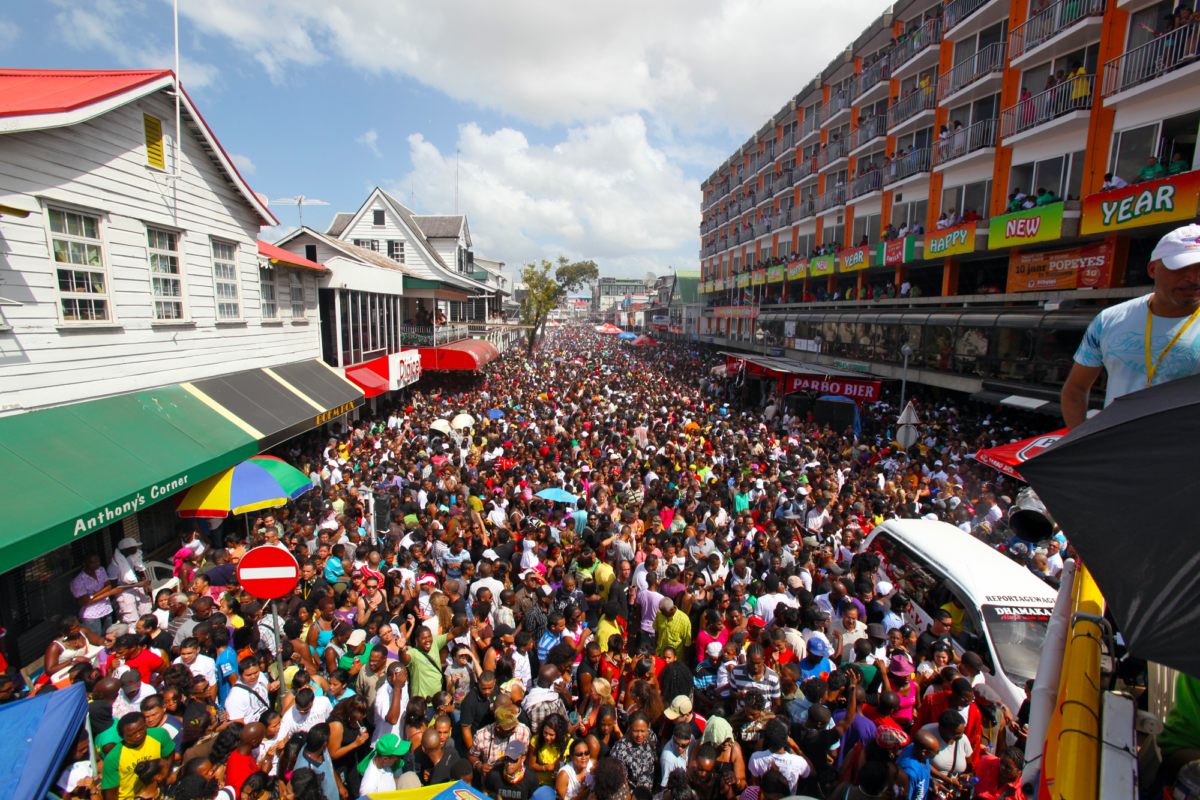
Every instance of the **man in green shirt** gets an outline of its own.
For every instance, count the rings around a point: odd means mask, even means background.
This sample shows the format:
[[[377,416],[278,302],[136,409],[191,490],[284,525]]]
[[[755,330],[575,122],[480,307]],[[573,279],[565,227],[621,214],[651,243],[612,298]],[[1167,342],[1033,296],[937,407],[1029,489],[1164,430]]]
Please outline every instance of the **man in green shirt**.
[[[137,764],[154,759],[160,759],[169,763],[175,751],[174,743],[169,733],[161,728],[148,728],[145,717],[141,712],[130,712],[119,719],[115,726],[121,739],[104,758],[101,787],[104,800],[132,800],[137,793],[138,779],[134,771]]]
[[[1174,176],[1191,170],[1191,164],[1185,159],[1182,153],[1176,152],[1173,156],[1167,170],[1167,174]]]
[[[1148,160],[1146,165],[1138,172],[1133,183],[1140,183],[1154,180],[1162,177],[1164,172],[1163,168],[1156,157],[1151,156]]]
[[[461,636],[466,630],[466,626],[453,628],[447,633],[434,636],[428,627],[421,625],[417,630],[415,644],[400,651],[400,660],[408,668],[410,679],[410,697],[431,697],[443,689],[443,663],[442,651],[449,640]]]

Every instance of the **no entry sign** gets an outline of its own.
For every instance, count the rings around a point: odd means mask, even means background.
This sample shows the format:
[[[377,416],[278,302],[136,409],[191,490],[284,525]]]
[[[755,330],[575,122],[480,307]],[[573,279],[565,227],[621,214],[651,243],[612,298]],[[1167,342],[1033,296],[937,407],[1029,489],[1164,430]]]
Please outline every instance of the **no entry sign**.
[[[239,584],[251,595],[262,600],[272,600],[282,598],[292,592],[298,581],[299,573],[298,564],[290,552],[283,548],[268,545],[255,548],[246,553],[239,563],[237,572]]]

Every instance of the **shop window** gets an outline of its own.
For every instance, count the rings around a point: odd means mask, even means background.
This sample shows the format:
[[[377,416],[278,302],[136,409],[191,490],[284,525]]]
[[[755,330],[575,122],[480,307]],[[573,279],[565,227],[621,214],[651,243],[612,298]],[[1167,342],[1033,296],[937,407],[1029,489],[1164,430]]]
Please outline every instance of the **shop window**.
[[[1036,331],[1029,329],[1021,329],[998,327],[994,334],[994,346],[993,350],[995,361],[994,374],[1001,379],[1024,382],[1029,380],[1032,374],[1034,345],[1036,340]]]
[[[952,356],[954,348],[954,329],[947,326],[929,326],[924,329],[923,361],[927,368],[945,371],[950,369]]]
[[[1051,385],[1063,385],[1074,363],[1073,358],[1083,338],[1084,330],[1046,330],[1043,334],[1037,355],[1037,380]]]

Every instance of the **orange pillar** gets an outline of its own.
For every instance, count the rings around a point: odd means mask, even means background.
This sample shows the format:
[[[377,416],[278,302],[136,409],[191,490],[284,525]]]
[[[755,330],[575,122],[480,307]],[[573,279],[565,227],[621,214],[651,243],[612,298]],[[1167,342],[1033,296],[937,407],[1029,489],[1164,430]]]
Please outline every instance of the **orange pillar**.
[[[1108,165],[1115,115],[1115,110],[1105,107],[1103,101],[1104,65],[1123,54],[1129,13],[1110,4],[1103,19],[1098,58],[1098,71],[1093,88],[1093,106],[1090,114],[1081,188],[1083,196],[1101,191]]]
[[[950,257],[944,260],[943,265],[942,296],[946,297],[958,294],[958,286],[960,262],[958,258]]]
[[[993,167],[993,179],[990,216],[1002,215],[1007,204],[1007,199],[1012,158],[1012,147],[997,146]],[[1003,76],[1000,107],[1002,111],[1015,105],[1019,99],[1021,74],[1020,69],[1006,68]],[[1024,23],[1027,17],[1027,0],[1010,0],[1009,23],[1009,31]],[[1011,60],[1012,52],[1006,52],[1006,63]],[[1003,112],[999,122],[1003,122]]]

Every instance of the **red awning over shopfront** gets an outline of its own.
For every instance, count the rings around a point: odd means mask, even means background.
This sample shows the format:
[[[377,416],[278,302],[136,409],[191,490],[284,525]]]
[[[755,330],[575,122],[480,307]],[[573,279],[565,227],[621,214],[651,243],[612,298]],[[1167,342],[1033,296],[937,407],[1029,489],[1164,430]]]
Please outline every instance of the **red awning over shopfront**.
[[[351,367],[346,368],[345,372],[346,378],[359,387],[367,398],[375,397],[388,391],[390,387],[388,358],[384,357],[375,360]]]
[[[473,371],[481,368],[488,363],[499,358],[499,352],[491,342],[477,339],[465,339],[435,348],[420,348],[422,367],[423,371],[440,370],[458,370]]]

